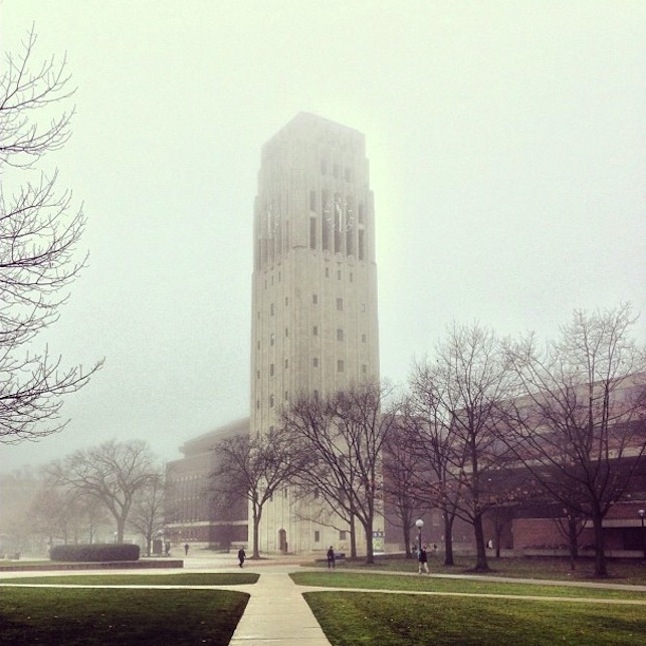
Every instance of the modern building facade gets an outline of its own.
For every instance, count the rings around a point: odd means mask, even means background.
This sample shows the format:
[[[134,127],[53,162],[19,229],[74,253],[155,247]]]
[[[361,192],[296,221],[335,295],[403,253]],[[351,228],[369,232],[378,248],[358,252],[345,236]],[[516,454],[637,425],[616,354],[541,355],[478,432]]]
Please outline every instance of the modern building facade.
[[[379,356],[374,208],[364,136],[355,130],[311,114],[300,113],[263,146],[254,211],[254,263],[252,281],[251,412],[250,433],[260,436],[276,426],[281,408],[298,395],[323,396],[362,380],[379,378]],[[340,532],[313,521],[309,511],[298,508],[288,487],[269,506],[262,519],[260,550],[311,551],[338,544]]]
[[[247,538],[247,518],[246,499],[220,501],[214,492],[211,476],[218,464],[218,456],[214,448],[219,441],[239,435],[249,434],[249,418],[243,418],[185,442],[180,448],[183,457],[166,463],[166,516],[165,533],[173,548],[186,543],[197,546],[227,548],[232,544],[245,543]]]

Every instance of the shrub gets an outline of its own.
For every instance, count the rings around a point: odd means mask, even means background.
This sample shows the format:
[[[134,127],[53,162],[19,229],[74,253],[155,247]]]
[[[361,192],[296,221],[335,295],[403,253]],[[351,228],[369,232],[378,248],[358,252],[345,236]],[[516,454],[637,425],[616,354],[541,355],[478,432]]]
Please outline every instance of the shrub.
[[[71,544],[69,545],[60,545],[52,547],[50,554],[50,559],[55,561],[78,562],[132,561],[138,560],[140,555],[140,550],[139,546],[130,544]]]

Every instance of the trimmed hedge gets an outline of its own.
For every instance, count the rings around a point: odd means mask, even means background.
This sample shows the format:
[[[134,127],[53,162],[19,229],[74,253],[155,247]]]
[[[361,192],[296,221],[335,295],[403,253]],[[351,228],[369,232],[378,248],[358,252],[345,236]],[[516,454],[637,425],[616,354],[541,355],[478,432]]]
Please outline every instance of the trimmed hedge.
[[[67,545],[60,545],[52,547],[50,551],[50,559],[54,561],[80,562],[131,561],[139,561],[140,553],[140,549],[138,545],[126,544],[69,544]]]

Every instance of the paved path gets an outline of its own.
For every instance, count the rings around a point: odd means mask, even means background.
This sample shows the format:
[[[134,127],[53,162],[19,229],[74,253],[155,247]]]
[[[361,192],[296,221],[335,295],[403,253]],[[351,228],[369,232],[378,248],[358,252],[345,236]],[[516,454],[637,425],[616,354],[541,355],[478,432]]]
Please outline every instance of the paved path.
[[[257,584],[245,588],[251,595],[249,602],[232,638],[229,646],[331,646],[302,595],[306,589],[300,586],[296,586],[286,572],[267,570],[262,571]]]

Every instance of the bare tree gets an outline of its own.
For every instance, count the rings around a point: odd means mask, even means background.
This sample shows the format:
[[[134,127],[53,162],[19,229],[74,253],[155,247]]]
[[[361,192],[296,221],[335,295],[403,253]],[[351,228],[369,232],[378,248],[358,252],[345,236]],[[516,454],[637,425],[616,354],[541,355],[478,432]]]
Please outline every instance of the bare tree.
[[[415,364],[409,380],[410,394],[403,421],[411,454],[416,455],[417,467],[411,475],[414,481],[414,486],[427,501],[442,511],[445,548],[445,565],[454,565],[453,537],[453,527],[461,500],[463,480],[456,477],[456,473],[464,472],[468,451],[464,451],[464,444],[458,426],[452,423],[452,412],[448,402],[447,390],[449,386],[446,370],[441,370],[438,362],[423,361]]]
[[[560,337],[540,349],[534,335],[507,344],[508,357],[522,384],[523,397],[515,400],[513,409],[507,410],[507,423],[501,436],[516,457],[551,496],[573,516],[591,519],[594,530],[595,556],[595,575],[607,576],[602,522],[609,510],[623,495],[637,465],[646,449],[646,353],[629,334],[636,321],[629,304],[623,304],[614,309],[587,314],[576,310],[569,325],[562,327]]]
[[[283,411],[282,422],[294,439],[294,444],[309,455],[312,461],[308,468],[296,474],[299,484],[313,493],[320,491],[325,499],[349,518],[358,520],[364,529],[366,540],[366,559],[368,563],[374,562],[373,533],[375,517],[382,509],[383,474],[382,469],[382,451],[388,432],[396,426],[396,411],[385,406],[389,389],[379,384],[366,382],[335,393],[322,400],[314,396],[303,396]]]
[[[68,299],[67,289],[85,265],[87,256],[77,257],[76,250],[85,226],[85,217],[82,210],[73,211],[71,191],[57,191],[57,171],[45,173],[36,166],[46,154],[59,150],[69,139],[73,109],[51,116],[59,103],[67,101],[73,93],[65,59],[59,62],[53,58],[33,68],[32,59],[37,37],[32,29],[23,42],[22,50],[18,55],[6,54],[3,74],[0,78],[0,171],[2,178],[0,189],[0,441],[8,443],[41,437],[61,430],[67,422],[60,417],[61,396],[78,391],[102,363],[85,370],[80,366],[64,368],[61,357],[52,357],[46,348],[40,352],[26,349],[38,334],[58,319],[60,306]],[[50,121],[44,126],[36,121],[41,114]]]
[[[156,473],[149,480],[135,495],[128,521],[128,525],[143,537],[146,542],[146,551],[147,557],[151,555],[153,540],[154,536],[164,528],[164,507],[165,491],[163,473],[162,469],[158,468]]]
[[[499,493],[493,485],[506,461],[504,446],[497,440],[495,430],[500,415],[501,403],[510,396],[512,382],[494,333],[475,323],[470,326],[460,326],[454,323],[437,349],[434,364],[419,367],[414,378],[414,386],[420,406],[420,419],[424,420],[418,431],[419,441],[416,445],[426,452],[431,468],[435,475],[435,489],[438,498],[446,507],[445,522],[452,512],[473,526],[476,549],[476,571],[488,571],[483,521],[484,514],[495,505],[500,504]],[[450,537],[450,527],[444,529]]]
[[[300,457],[295,453],[287,435],[279,430],[254,438],[245,435],[241,435],[225,438],[219,442],[214,449],[218,456],[218,463],[212,474],[212,483],[213,491],[225,496],[246,498],[250,502],[252,521],[252,558],[260,559],[259,544],[259,529],[265,505],[280,487],[286,485],[301,467]]]
[[[79,450],[51,466],[49,471],[55,483],[69,488],[72,493],[91,497],[105,507],[115,520],[117,533],[115,541],[122,543],[126,524],[136,496],[158,476],[153,455],[145,442],[135,440],[121,443],[112,440],[94,448]]]
[[[406,412],[387,436],[385,441],[383,454],[384,496],[385,502],[394,509],[394,515],[397,520],[394,524],[401,529],[406,558],[411,558],[412,533],[415,520],[432,508],[428,496],[419,482],[424,480],[423,475],[428,469],[428,464],[411,443],[415,440],[405,423]]]

